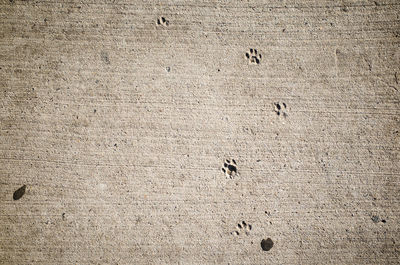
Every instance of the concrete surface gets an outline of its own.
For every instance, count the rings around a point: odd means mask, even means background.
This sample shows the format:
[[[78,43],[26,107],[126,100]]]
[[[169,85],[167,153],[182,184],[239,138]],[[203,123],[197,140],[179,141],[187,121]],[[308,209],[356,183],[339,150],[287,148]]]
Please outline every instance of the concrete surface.
[[[399,199],[400,99],[400,2],[396,0],[345,0],[341,1],[317,0],[180,1],[118,0],[113,1],[1,0],[0,8],[0,264],[398,264],[400,253]]]

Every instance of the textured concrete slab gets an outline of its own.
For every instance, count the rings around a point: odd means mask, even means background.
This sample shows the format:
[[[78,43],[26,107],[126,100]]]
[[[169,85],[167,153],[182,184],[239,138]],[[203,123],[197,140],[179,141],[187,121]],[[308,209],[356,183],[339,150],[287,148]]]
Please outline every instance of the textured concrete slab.
[[[400,253],[399,207],[400,95],[400,2],[395,0],[314,1],[310,0],[182,1],[117,0],[113,1],[42,1],[2,0],[0,8],[0,264],[398,264]]]

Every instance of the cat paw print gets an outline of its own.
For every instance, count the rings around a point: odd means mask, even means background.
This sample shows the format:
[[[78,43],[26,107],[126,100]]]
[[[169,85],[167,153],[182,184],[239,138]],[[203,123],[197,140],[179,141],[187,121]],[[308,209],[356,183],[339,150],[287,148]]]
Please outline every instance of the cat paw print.
[[[244,234],[249,235],[250,231],[252,230],[252,226],[249,224],[248,224],[244,221],[243,221],[237,225],[237,227],[236,231],[235,231],[230,234],[236,235],[234,236],[239,236],[240,234]]]
[[[237,174],[237,165],[235,160],[233,158],[232,161],[227,159],[225,161],[221,170],[228,176],[231,178],[233,178],[233,176]]]
[[[257,50],[252,48],[250,48],[249,53],[248,51],[245,55],[247,59],[248,59],[250,64],[260,64],[262,56],[263,55],[259,54]]]
[[[169,21],[164,17],[159,17],[157,20],[157,25],[167,27],[169,26]]]
[[[274,111],[278,116],[282,115],[285,119],[287,116],[287,112],[286,114],[287,109],[287,105],[285,103],[281,103],[277,102],[275,103],[274,104]]]

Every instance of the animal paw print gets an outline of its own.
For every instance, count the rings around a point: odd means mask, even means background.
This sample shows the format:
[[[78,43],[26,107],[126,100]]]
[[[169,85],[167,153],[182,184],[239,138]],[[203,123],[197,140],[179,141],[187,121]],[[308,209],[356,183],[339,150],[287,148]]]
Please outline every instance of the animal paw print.
[[[279,117],[282,113],[282,116],[286,118],[287,117],[286,108],[287,110],[287,105],[285,103],[281,103],[278,102],[274,103],[274,110],[275,112]]]
[[[260,62],[262,57],[261,53],[260,55],[256,49],[254,49],[250,48],[249,52],[248,52],[245,54],[247,59],[248,59],[250,64],[260,64]]]
[[[232,161],[231,161],[227,159],[224,163],[222,170],[225,174],[231,178],[236,174],[237,174],[237,165],[235,160],[233,158]]]
[[[164,17],[159,17],[157,20],[157,25],[167,27],[169,26],[169,21]]]
[[[249,223],[248,225],[245,221],[243,221],[237,225],[237,230],[231,233],[232,234],[238,236],[243,233],[247,234],[245,235],[249,235],[249,234],[252,229],[252,227]]]

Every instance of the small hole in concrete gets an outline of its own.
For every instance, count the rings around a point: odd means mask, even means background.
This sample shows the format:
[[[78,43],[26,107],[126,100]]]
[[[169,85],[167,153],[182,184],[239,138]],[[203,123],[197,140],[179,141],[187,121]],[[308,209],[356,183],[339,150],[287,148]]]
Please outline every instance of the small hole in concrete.
[[[261,247],[264,251],[268,251],[272,248],[274,244],[272,240],[269,238],[265,239],[264,238],[261,242]]]

